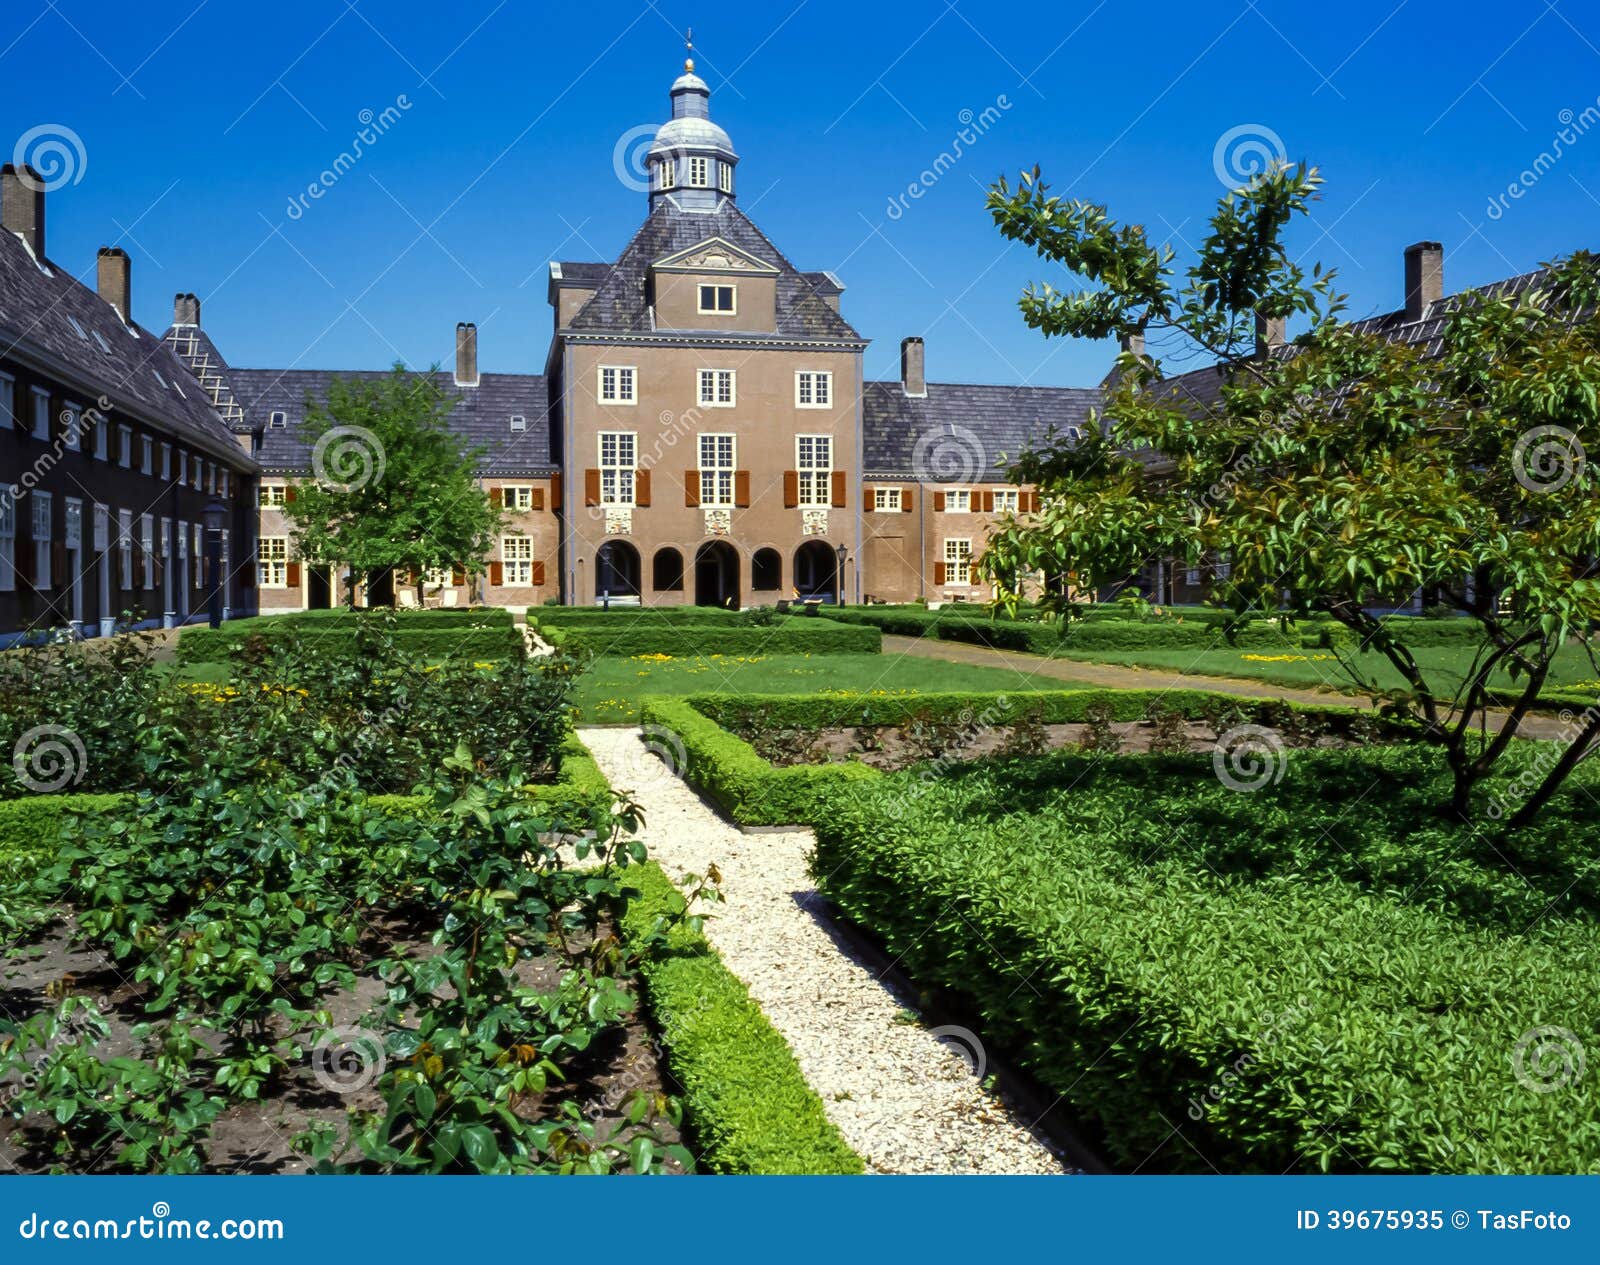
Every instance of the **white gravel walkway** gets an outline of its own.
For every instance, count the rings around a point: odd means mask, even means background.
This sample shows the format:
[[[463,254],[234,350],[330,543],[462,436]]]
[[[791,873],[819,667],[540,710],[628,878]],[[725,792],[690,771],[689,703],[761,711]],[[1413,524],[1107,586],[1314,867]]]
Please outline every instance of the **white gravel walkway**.
[[[647,748],[638,729],[582,729],[579,734],[615,790],[629,792],[645,810],[644,840],[651,855],[674,879],[718,865],[725,902],[711,908],[704,932],[794,1051],[802,1071],[847,1141],[877,1173],[1047,1174],[1071,1171],[1002,1101],[982,1088],[986,1055],[973,1033],[957,1028],[929,1030],[912,1018],[902,1001],[851,955],[845,942],[834,938],[806,867],[815,842],[810,832],[748,834],[724,821]]]

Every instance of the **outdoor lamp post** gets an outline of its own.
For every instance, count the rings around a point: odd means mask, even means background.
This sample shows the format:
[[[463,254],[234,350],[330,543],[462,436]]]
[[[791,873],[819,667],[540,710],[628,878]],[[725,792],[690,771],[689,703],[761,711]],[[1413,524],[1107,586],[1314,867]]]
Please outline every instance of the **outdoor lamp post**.
[[[844,597],[845,589],[844,572],[848,554],[846,545],[841,543],[836,546],[835,552],[837,561],[836,580],[836,605],[841,606],[845,605]]]
[[[206,555],[210,578],[208,605],[208,621],[211,628],[220,628],[222,621],[221,535],[228,513],[228,506],[219,500],[213,499],[204,507],[202,514],[206,537]]]

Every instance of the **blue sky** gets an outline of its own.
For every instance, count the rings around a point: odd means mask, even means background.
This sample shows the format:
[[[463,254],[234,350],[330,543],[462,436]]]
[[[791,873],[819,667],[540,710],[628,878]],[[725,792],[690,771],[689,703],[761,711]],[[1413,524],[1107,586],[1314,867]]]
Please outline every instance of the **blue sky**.
[[[1024,249],[1001,241],[983,207],[984,185],[1038,161],[1058,191],[1095,200],[1182,246],[1198,239],[1219,194],[1217,142],[1230,133],[1321,165],[1327,195],[1293,239],[1297,250],[1338,268],[1357,314],[1399,305],[1402,246],[1423,237],[1443,241],[1450,290],[1510,274],[1594,240],[1600,205],[1600,126],[1587,130],[1600,90],[1600,27],[1593,5],[1563,0],[1194,3],[999,5],[776,0],[775,4],[374,0],[184,0],[137,6],[103,0],[10,0],[0,17],[0,150],[38,129],[70,129],[83,146],[71,180],[50,196],[49,253],[90,281],[96,247],[118,242],[133,254],[136,317],[165,329],[175,290],[203,296],[206,325],[230,361],[243,366],[368,368],[449,360],[456,321],[477,320],[485,370],[538,371],[549,340],[548,259],[614,259],[643,215],[646,201],[613,170],[618,140],[668,115],[667,89],[682,62],[681,29],[691,24],[714,115],[740,150],[740,203],[799,267],[835,270],[846,284],[845,313],[869,339],[868,376],[894,376],[900,337],[925,336],[930,379],[1074,386],[1098,381],[1111,353],[1105,345],[1047,342],[1021,325],[1015,298],[1030,278],[1061,280]],[[291,216],[291,200],[352,145],[364,114],[394,107],[393,122],[326,194]],[[890,206],[985,109],[991,124],[917,199]],[[1533,176],[1519,198],[1490,203],[1526,170]],[[1562,155],[1534,171],[1568,121]]]

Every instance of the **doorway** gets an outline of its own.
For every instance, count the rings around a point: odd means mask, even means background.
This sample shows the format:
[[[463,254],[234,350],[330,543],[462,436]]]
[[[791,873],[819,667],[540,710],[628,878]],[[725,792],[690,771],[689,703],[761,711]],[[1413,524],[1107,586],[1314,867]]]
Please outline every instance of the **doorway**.
[[[801,599],[820,599],[829,603],[836,603],[838,595],[837,559],[834,548],[820,540],[810,540],[802,544],[796,552],[794,565],[795,587]]]
[[[307,609],[320,610],[330,609],[332,605],[333,591],[331,566],[311,566],[308,571],[307,590]]]
[[[737,610],[740,604],[739,575],[739,558],[733,547],[725,541],[711,541],[701,546],[695,558],[695,603],[701,606],[713,606]]]
[[[595,568],[595,597],[597,601],[628,599],[638,600],[640,593],[640,556],[635,547],[625,541],[611,540],[603,544],[596,555]]]

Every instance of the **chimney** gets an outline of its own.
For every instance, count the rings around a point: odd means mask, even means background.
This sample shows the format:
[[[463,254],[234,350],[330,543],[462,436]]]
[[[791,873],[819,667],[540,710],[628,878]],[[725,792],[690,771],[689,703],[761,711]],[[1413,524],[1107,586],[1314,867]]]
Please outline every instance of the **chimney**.
[[[1432,304],[1443,298],[1442,243],[1425,241],[1408,246],[1404,251],[1405,319],[1408,323],[1424,319]]]
[[[44,183],[31,167],[6,163],[0,170],[0,221],[6,230],[14,233],[23,239],[37,260],[44,259],[45,241],[45,198]]]
[[[131,324],[131,263],[128,254],[122,249],[115,247],[103,247],[98,251],[97,264],[97,287],[100,298],[115,309],[125,324]]]
[[[1283,346],[1286,341],[1286,317],[1267,317],[1258,313],[1256,319],[1256,358],[1265,359],[1273,349]]]
[[[1123,332],[1118,339],[1120,352],[1129,353],[1141,359],[1145,357],[1145,336],[1142,329]]]
[[[476,324],[461,321],[456,328],[456,359],[455,382],[457,386],[476,387],[479,383]]]
[[[921,337],[906,337],[901,342],[901,377],[903,392],[906,396],[923,397],[927,394],[926,388],[924,342]]]
[[[180,293],[175,295],[173,322],[174,326],[199,326],[201,317],[200,301],[193,293]]]

